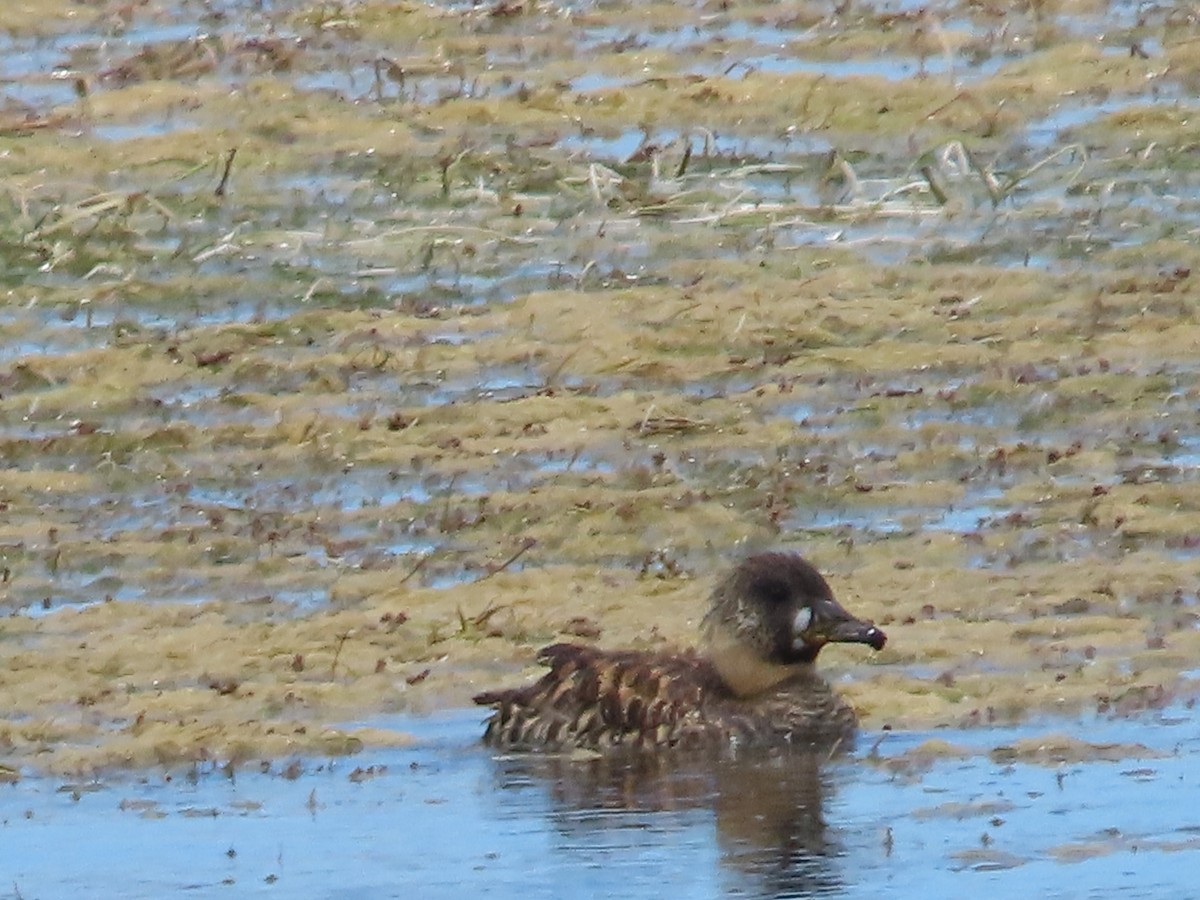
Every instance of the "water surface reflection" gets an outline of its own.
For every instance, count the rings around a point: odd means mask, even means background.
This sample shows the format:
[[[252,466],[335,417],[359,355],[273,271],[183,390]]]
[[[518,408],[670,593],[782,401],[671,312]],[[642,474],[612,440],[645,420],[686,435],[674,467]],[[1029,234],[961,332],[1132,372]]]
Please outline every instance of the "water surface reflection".
[[[1200,808],[1188,801],[1200,785],[1200,717],[1187,706],[1135,716],[886,736],[878,752],[824,761],[804,756],[770,756],[721,762],[659,759],[609,760],[493,755],[479,744],[479,711],[372,721],[417,736],[415,745],[333,760],[303,759],[230,771],[215,767],[189,773],[141,772],[77,782],[29,775],[0,787],[0,900],[21,897],[157,898],[186,892],[187,897],[504,898],[707,898],[960,898],[974,893],[1051,898],[1192,898],[1200,866]],[[918,749],[933,742],[960,747],[961,753],[922,758]],[[1038,747],[1090,748],[1058,758]],[[864,736],[864,750],[880,738]]]
[[[580,759],[532,755],[501,757],[495,761],[496,788],[516,796],[497,802],[528,805],[521,795],[529,791],[546,794],[548,821],[567,849],[578,846],[617,848],[621,834],[659,828],[673,820],[684,826],[690,821],[708,830],[722,881],[729,881],[726,889],[766,897],[813,896],[840,891],[844,886],[839,860],[843,853],[836,834],[827,827],[823,805],[834,784],[822,768],[823,758],[809,753],[786,753],[730,759],[639,757]]]

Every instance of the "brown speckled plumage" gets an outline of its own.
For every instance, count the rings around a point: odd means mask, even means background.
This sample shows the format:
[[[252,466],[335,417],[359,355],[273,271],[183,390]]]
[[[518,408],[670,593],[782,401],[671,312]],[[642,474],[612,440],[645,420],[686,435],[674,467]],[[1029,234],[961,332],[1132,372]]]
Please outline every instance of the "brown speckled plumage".
[[[849,615],[833,598],[826,581],[798,555],[771,553],[749,557],[717,584],[703,628],[704,651],[671,654],[604,650],[564,642],[544,648],[537,659],[550,670],[537,681],[523,687],[480,693],[475,702],[496,708],[487,724],[484,740],[494,746],[512,749],[720,748],[748,745],[802,745],[827,748],[847,743],[856,729],[856,714],[813,669],[812,662],[825,642],[860,642],[881,649],[886,638],[880,630]]]

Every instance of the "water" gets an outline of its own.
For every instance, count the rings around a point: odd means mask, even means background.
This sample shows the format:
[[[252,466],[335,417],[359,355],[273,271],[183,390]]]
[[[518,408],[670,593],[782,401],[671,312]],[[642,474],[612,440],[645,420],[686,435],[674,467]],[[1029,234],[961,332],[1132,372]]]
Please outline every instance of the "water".
[[[978,165],[945,142],[941,92],[948,79],[993,97],[992,74],[1038,52],[1028,14],[894,0],[875,9],[933,13],[925,27],[970,33],[962,48],[919,57],[914,38],[834,57],[817,42],[856,30],[870,3],[814,28],[774,10],[739,21],[680,6],[680,21],[641,28],[638,8],[599,9],[583,1],[506,20],[467,0],[444,3],[481,35],[503,32],[540,50],[484,40],[443,67],[438,36],[407,44],[376,29],[314,24],[325,5],[294,0],[163,0],[65,18],[48,13],[44,36],[0,35],[0,99],[13,127],[25,121],[136,161],[168,134],[214,127],[210,164],[189,153],[161,164],[15,173],[10,247],[2,319],[3,433],[12,478],[5,488],[4,612],[38,615],[106,600],[241,601],[256,621],[327,608],[340,575],[383,566],[444,588],[481,574],[495,535],[475,527],[508,501],[480,502],[495,493],[637,484],[652,452],[689,476],[688,493],[756,492],[774,458],[765,444],[716,451],[713,468],[673,459],[705,453],[670,436],[648,446],[623,406],[606,437],[545,435],[476,467],[457,449],[383,454],[427,408],[533,399],[541,390],[662,391],[654,377],[577,361],[570,340],[547,336],[548,358],[524,363],[490,311],[548,286],[588,291],[690,279],[677,264],[829,244],[884,262],[991,261],[1069,271],[1104,282],[1120,263],[1096,252],[1189,235],[1200,220],[1184,132],[1143,133],[1142,110],[1186,118],[1188,73],[1161,56],[1173,7],[1119,2],[1054,17],[1125,65],[1133,39],[1151,57],[1144,79],[1121,86],[1071,84],[989,133],[988,110],[963,99],[949,106]],[[285,770],[122,775],[83,785],[30,776],[0,788],[0,898],[263,894],[372,897],[549,896],[961,896],[970,891],[1062,897],[1193,896],[1200,817],[1194,810],[1198,727],[1191,715],[1055,725],[1098,740],[1149,740],[1165,757],[1041,765],[995,761],[985,751],[918,770],[895,762],[931,734],[889,735],[877,759],[639,770],[494,756],[477,746],[478,714],[390,722],[421,739],[417,746]],[[1197,533],[1121,530],[1117,510],[1085,526],[1071,485],[1187,484],[1197,469],[1193,367],[1168,384],[1179,401],[1137,439],[1073,402],[1091,386],[1054,386],[1072,367],[1031,365],[1041,396],[987,387],[1014,376],[1000,344],[995,367],[972,378],[945,364],[903,382],[926,397],[880,397],[852,377],[799,385],[799,483],[889,485],[956,479],[965,486],[957,504],[884,499],[782,520],[789,529],[845,529],[859,544],[915,532],[986,533],[969,565],[1005,571],[1027,562],[1103,563],[1139,547],[1194,561]],[[906,140],[827,127],[822,104],[800,100],[788,120],[730,122],[715,133],[604,111],[661,76],[669,93],[712,91],[715,112],[756,77],[810,73],[832,83],[864,75],[894,80],[926,74],[930,131]],[[306,131],[250,119],[212,122],[203,104],[121,103],[120,66],[208,38],[226,41],[198,88],[236,96],[259,79],[287,81],[318,115],[347,115],[344,146],[287,151]],[[668,147],[665,175],[693,148],[679,203],[659,219],[641,214],[656,198],[617,190],[653,186],[649,164],[628,160],[646,140]],[[254,142],[280,140],[269,168],[240,155],[228,203],[209,205],[228,128],[248,123]],[[135,340],[174,369],[150,368],[129,391],[94,392],[86,367],[131,366],[127,356],[98,357]],[[680,389],[688,403],[754,391],[776,377],[755,368],[693,381]],[[514,123],[455,133],[456,107],[530,93]],[[1075,421],[1086,452],[1128,443],[1118,471],[1046,462]],[[1142,313],[1174,328],[1189,316],[1184,277],[1163,279]],[[325,309],[381,313],[346,340],[309,314]],[[822,193],[828,151],[839,149],[856,174],[843,195]],[[932,734],[987,750],[1038,728]],[[129,229],[109,231],[90,200],[125,191]],[[897,288],[935,313],[966,318],[979,296],[937,298]],[[1009,489],[1031,475],[1068,499],[1062,512]],[[257,42],[300,38],[292,68],[274,69]],[[372,432],[367,454],[341,456],[342,438],[360,426]],[[406,82],[375,81],[381,55],[409,66]],[[1144,264],[1171,272],[1188,258],[1156,247]],[[945,182],[944,206],[916,175],[926,161]],[[470,146],[441,192],[438,159]],[[89,252],[47,259],[30,248],[60,242]],[[987,341],[986,302],[961,339]],[[1028,441],[1036,449],[990,466],[991,453]],[[421,320],[374,333],[394,310]],[[985,189],[982,167],[1008,189],[1000,202]],[[545,564],[575,561],[543,541]],[[303,393],[303,409],[265,400]],[[804,494],[781,480],[784,500]]]
[[[856,757],[824,763],[801,757],[739,762],[636,766],[494,754],[475,743],[480,715],[473,710],[386,722],[417,737],[409,749],[372,751],[330,762],[310,760],[226,773],[123,776],[92,784],[29,778],[0,787],[0,824],[6,869],[0,897],[158,897],[185,890],[188,896],[459,897],[660,897],[664,888],[687,897],[960,897],[977,890],[1004,897],[1030,891],[1051,898],[1191,897],[1200,868],[1200,809],[1185,799],[1197,790],[1200,722],[1189,709],[1139,718],[1054,724],[1096,745],[1153,741],[1140,758],[1042,764],[1009,761],[994,749],[1047,731],[1041,726],[862,736]],[[932,737],[964,746],[972,755],[913,766],[912,751]]]

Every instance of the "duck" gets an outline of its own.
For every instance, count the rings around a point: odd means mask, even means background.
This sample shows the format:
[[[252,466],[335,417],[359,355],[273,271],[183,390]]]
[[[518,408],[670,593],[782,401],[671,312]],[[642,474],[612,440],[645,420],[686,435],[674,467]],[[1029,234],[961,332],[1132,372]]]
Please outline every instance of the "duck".
[[[831,752],[851,746],[857,727],[857,713],[814,668],[820,650],[829,643],[859,643],[881,651],[888,637],[871,622],[853,616],[835,598],[825,578],[801,554],[778,551],[749,555],[718,580],[701,623],[699,648],[676,652],[604,649],[576,643],[557,643],[540,649],[536,659],[549,670],[536,681],[517,687],[478,693],[473,702],[493,709],[485,723],[484,744],[507,751],[585,751],[693,749],[719,750],[746,747],[802,747]]]

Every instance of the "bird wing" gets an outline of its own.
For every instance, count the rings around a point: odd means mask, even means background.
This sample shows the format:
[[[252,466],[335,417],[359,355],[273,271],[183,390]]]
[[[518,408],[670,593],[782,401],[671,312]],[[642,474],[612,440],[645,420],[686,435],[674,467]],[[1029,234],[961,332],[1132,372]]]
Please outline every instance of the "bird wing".
[[[537,682],[519,688],[481,693],[474,698],[476,703],[495,707],[485,734],[485,741],[498,747],[543,749],[588,748],[627,743],[633,746],[670,745],[703,722],[705,701],[720,682],[710,664],[694,653],[654,654],[637,651],[611,652],[576,644],[560,643],[541,649],[537,660],[550,668]]]

